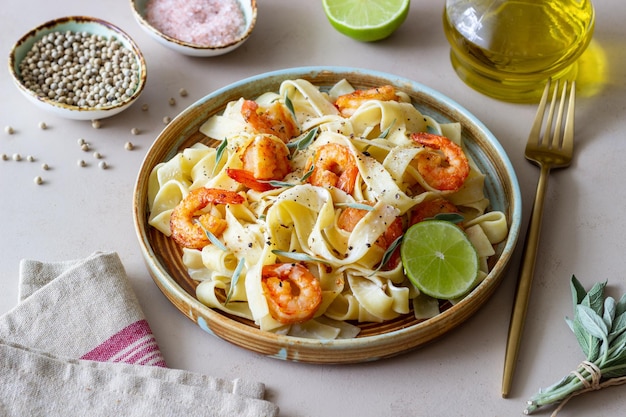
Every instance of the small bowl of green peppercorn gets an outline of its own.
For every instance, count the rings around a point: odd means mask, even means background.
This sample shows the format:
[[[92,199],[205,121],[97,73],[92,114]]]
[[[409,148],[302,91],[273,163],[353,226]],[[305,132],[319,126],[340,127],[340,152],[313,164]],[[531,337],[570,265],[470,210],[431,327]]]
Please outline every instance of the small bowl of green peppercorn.
[[[116,115],[133,104],[140,95],[146,83],[147,72],[144,57],[135,42],[123,31],[115,25],[97,18],[82,16],[70,16],[56,19],[45,23],[31,30],[16,42],[9,57],[9,70],[17,87],[32,103],[61,117],[78,120],[97,120]]]

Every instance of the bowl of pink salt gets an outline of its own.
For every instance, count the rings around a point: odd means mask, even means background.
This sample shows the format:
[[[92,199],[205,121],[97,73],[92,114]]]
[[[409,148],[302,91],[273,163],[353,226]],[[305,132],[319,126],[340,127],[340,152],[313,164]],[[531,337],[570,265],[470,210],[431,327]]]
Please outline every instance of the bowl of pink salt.
[[[232,51],[245,42],[251,34],[255,25],[257,16],[257,9],[256,0],[131,0],[132,9],[136,20],[143,29],[156,41],[178,52],[186,55],[204,57],[221,55]]]

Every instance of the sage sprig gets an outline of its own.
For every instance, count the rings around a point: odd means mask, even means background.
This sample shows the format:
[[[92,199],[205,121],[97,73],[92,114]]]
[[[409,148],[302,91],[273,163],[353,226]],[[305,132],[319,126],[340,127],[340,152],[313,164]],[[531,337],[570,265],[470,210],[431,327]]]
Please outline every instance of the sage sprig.
[[[273,187],[279,188],[284,187],[292,187],[298,184],[296,184],[277,180],[257,180],[262,183],[267,183]],[[312,174],[314,170],[314,165],[312,165],[306,173],[301,177],[299,181],[300,183],[304,183]]]
[[[226,297],[226,299],[224,303],[225,305],[229,303],[232,296],[236,287],[242,272],[245,265],[245,258],[241,258],[239,261],[231,279],[230,287]]]
[[[379,138],[384,139],[386,139],[394,125],[395,125],[396,119],[394,119],[390,125],[380,134]]]
[[[208,239],[217,247],[223,251],[227,251],[228,250],[226,246],[209,230],[197,219],[194,219],[194,223],[200,226],[200,227],[203,231]]]
[[[212,171],[212,175],[214,175],[216,169],[220,162],[222,157],[225,150],[228,145],[228,142],[226,138],[220,143],[221,144],[217,147],[216,152],[215,163]]]
[[[439,213],[432,217],[436,220],[448,221],[455,224],[459,224],[463,222],[465,220],[464,216],[458,213]]]
[[[288,96],[289,95],[285,94],[284,99],[285,106],[286,106],[292,115],[294,120],[297,120],[295,109],[291,100]]]
[[[317,262],[319,263],[328,264],[329,262],[323,259],[314,257],[305,253],[299,252],[292,252],[279,250],[275,249],[277,250],[272,250],[272,253],[278,256],[284,257],[292,260],[306,262]]]
[[[318,132],[320,128],[316,127],[314,129],[310,130],[300,138],[289,142],[285,145],[290,149],[294,149],[300,151],[305,149],[312,143]]]
[[[391,245],[385,251],[377,268],[369,275],[372,276],[384,267],[388,263],[396,249],[401,243],[404,235],[401,235],[393,241]]]
[[[530,414],[543,406],[560,403],[553,416],[560,410],[571,397],[606,387],[626,383],[626,293],[617,301],[610,297],[604,297],[606,282],[596,284],[587,292],[576,278],[572,275],[571,282],[572,299],[574,306],[574,319],[566,318],[566,322],[575,335],[580,346],[587,359],[567,376],[547,388],[539,390],[528,402],[524,414]]]
[[[375,207],[366,204],[358,203],[336,203],[335,206],[340,207],[346,207],[351,208],[368,211],[373,211]]]

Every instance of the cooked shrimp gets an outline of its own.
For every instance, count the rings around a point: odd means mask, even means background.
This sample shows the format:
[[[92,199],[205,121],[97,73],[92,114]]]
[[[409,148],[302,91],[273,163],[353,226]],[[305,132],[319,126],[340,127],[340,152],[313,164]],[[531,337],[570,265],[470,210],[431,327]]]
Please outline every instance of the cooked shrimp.
[[[396,96],[395,87],[387,85],[385,86],[364,90],[357,90],[351,93],[340,96],[335,100],[335,105],[343,117],[349,117],[354,114],[358,107],[366,101],[370,100],[391,101],[398,101],[400,97]]]
[[[291,167],[289,159],[289,151],[286,145],[278,139],[262,135],[256,137],[246,148],[242,154],[241,158],[243,165],[243,169],[227,168],[227,175],[247,187],[260,192],[267,191],[276,188],[264,181],[271,180],[281,180],[291,171]]]
[[[443,198],[436,198],[436,199],[424,201],[413,207],[410,211],[410,226],[429,218],[434,218],[437,214],[448,213],[459,213],[457,206]]]
[[[356,226],[357,223],[367,214],[367,210],[350,207],[348,207],[341,212],[337,220],[337,226],[345,231],[352,232]],[[389,226],[382,235],[379,236],[375,243],[384,250],[387,250],[395,240],[403,234],[403,223],[401,217],[396,217],[394,221]],[[370,203],[364,203],[370,205]]]
[[[243,164],[243,169],[252,173],[255,178],[261,180],[279,180],[284,178],[291,170],[289,158],[289,150],[285,144],[268,136],[257,136],[246,148],[241,157]]]
[[[170,226],[172,237],[179,245],[187,248],[200,249],[210,243],[210,239],[206,236],[205,229],[217,236],[221,235],[227,226],[226,220],[220,218],[207,213],[197,213],[210,204],[241,204],[246,200],[240,195],[231,191],[219,189],[203,188],[199,188],[191,191],[174,209],[171,215]]]
[[[226,172],[229,177],[242,184],[246,187],[253,190],[260,192],[265,192],[277,188],[270,184],[269,182],[261,181],[254,177],[252,172],[241,169],[227,168]]]
[[[470,171],[468,159],[461,147],[445,137],[428,133],[422,132],[420,133],[414,133],[410,136],[415,142],[430,149],[428,151],[419,153],[417,157],[417,169],[429,185],[434,188],[441,191],[456,191],[461,188]]]
[[[283,324],[301,323],[312,318],[322,301],[322,293],[319,280],[303,265],[295,263],[279,263],[263,266],[261,283],[272,317]]]
[[[259,133],[273,134],[285,142],[300,134],[300,130],[294,118],[289,110],[284,105],[277,101],[266,108],[261,108],[255,101],[249,100],[245,100],[242,105],[241,113],[247,123],[248,123]]]
[[[307,161],[306,170],[307,172],[313,165],[314,169],[307,181],[313,185],[327,187],[331,186],[336,187],[349,194],[353,191],[359,170],[354,157],[347,146],[334,143],[329,143],[319,147],[311,158]]]

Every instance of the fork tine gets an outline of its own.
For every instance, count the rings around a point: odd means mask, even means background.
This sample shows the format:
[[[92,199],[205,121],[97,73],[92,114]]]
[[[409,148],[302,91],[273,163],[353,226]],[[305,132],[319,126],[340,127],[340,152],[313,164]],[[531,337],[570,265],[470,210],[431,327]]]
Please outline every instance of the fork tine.
[[[576,85],[575,81],[572,81],[570,89],[569,100],[563,139],[562,148],[565,151],[569,153],[573,153],[574,137],[574,119],[576,95]]]
[[[529,134],[528,142],[529,146],[532,143],[537,144],[541,143],[542,138],[541,133],[545,111],[551,84],[551,79],[548,79],[547,83],[540,101],[534,121]]]
[[[546,127],[546,132],[548,135],[551,131],[553,135],[546,144],[552,149],[561,149],[561,141],[562,121],[567,93],[567,81],[564,81],[557,114],[556,117],[556,121],[554,125],[550,122]],[[551,106],[551,114],[557,103],[559,85],[557,80],[554,91]]]
[[[555,116],[555,110],[558,100],[559,80],[556,79],[546,122],[543,136],[540,142],[549,148],[558,148],[560,137],[561,116],[562,111],[562,107],[559,108],[556,125],[553,124],[554,114]]]

